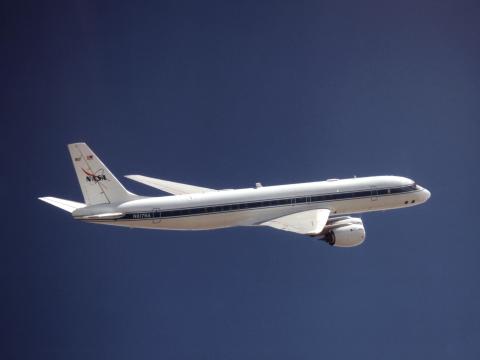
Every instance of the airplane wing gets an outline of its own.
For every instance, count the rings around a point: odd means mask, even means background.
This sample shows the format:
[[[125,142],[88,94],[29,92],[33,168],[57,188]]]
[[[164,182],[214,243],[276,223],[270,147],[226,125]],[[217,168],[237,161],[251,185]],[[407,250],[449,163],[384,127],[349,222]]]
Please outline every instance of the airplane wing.
[[[180,183],[159,179],[148,177],[141,175],[126,175],[125,177],[130,179],[144,184],[158,189],[171,194],[177,195],[199,193],[203,193],[216,191],[218,190],[207,188],[201,187]]]
[[[331,211],[327,209],[317,209],[315,210],[311,210],[300,212],[285,216],[262,223],[259,225],[268,226],[281,230],[293,232],[305,235],[317,235],[323,230],[328,220]]]

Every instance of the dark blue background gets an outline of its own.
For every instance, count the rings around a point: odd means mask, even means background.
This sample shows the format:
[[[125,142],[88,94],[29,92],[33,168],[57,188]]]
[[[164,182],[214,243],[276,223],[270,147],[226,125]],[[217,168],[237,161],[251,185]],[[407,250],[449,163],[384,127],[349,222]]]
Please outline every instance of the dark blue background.
[[[479,257],[478,217],[480,52],[479,1],[238,1],[78,2],[4,2],[1,6],[1,158],[2,162],[1,291],[1,357],[7,359],[243,359],[248,358],[309,359],[406,359],[476,359],[480,358]],[[315,240],[266,228],[240,228],[203,232],[167,232],[114,228],[74,222],[68,214],[35,199],[39,196],[51,195],[79,201],[82,197],[65,144],[85,140],[117,176],[135,173],[216,188],[250,187],[258,180],[265,185],[313,181],[329,178],[389,174],[408,176],[433,192],[427,205],[391,212],[364,214],[368,240],[363,245],[349,250],[333,248]],[[152,196],[160,192],[123,179],[128,190]]]

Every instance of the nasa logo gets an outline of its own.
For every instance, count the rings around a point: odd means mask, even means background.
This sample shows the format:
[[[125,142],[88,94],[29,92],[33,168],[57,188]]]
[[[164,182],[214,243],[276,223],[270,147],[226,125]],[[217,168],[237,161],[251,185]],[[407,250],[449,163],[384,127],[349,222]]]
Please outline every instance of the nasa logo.
[[[92,182],[96,183],[103,180],[107,180],[107,179],[104,173],[103,175],[104,170],[102,169],[99,170],[95,173],[89,172],[82,168],[82,170],[86,175],[86,179],[88,182]]]

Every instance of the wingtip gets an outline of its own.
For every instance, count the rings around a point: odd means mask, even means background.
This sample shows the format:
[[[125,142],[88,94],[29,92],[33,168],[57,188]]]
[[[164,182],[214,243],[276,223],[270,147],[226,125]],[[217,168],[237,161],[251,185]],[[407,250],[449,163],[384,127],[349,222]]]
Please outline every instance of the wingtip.
[[[124,175],[124,177],[129,179],[132,180],[136,180],[140,178],[144,178],[144,176],[136,174],[132,174],[128,175]]]

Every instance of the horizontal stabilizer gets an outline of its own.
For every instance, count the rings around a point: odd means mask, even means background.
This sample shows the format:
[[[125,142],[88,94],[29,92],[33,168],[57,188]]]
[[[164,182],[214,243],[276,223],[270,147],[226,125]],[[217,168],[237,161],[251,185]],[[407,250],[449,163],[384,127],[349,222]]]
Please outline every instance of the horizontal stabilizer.
[[[43,201],[57,207],[62,209],[71,213],[75,210],[86,206],[85,204],[68,200],[52,197],[40,197],[39,200]]]
[[[318,209],[312,210],[304,211],[285,216],[262,223],[260,225],[272,227],[281,230],[293,232],[306,235],[316,235],[321,233],[327,222],[331,211],[327,209]]]
[[[165,192],[176,195],[190,194],[197,193],[205,193],[207,192],[218,191],[213,189],[201,187],[180,183],[159,179],[149,177],[141,175],[127,175],[124,177],[144,184],[158,189]]]

